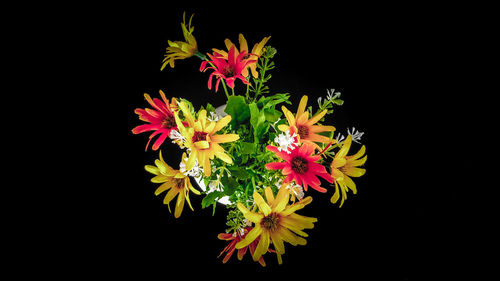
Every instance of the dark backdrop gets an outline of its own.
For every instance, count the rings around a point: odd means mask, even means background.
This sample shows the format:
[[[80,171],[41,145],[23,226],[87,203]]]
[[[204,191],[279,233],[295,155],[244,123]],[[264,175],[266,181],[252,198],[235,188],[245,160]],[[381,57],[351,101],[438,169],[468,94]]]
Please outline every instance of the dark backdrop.
[[[401,9],[396,13],[385,7],[359,7],[352,9],[319,6],[303,7],[270,6],[263,14],[257,14],[260,3],[250,3],[245,6],[234,7],[229,4],[177,8],[167,7],[114,7],[85,19],[98,23],[84,43],[90,54],[89,61],[92,66],[85,76],[89,78],[81,87],[86,88],[91,81],[85,105],[89,111],[98,110],[92,117],[85,119],[92,131],[86,138],[92,146],[93,165],[87,167],[87,188],[82,192],[86,200],[75,224],[78,246],[67,251],[78,256],[89,256],[76,262],[84,273],[99,276],[177,278],[224,276],[228,278],[279,275],[288,277],[304,274],[314,278],[341,280],[382,277],[386,280],[415,280],[440,267],[440,259],[449,250],[447,233],[435,229],[446,229],[447,220],[428,219],[436,216],[442,199],[454,196],[446,186],[440,194],[428,187],[433,184],[426,174],[426,167],[419,165],[426,156],[414,139],[426,137],[422,104],[417,102],[421,83],[429,83],[432,78],[419,70],[426,55],[420,51],[428,41],[422,41],[420,25],[409,9]],[[176,219],[153,193],[157,186],[149,181],[151,177],[144,169],[144,165],[153,163],[159,154],[150,150],[143,151],[149,135],[133,135],[130,129],[142,123],[133,112],[135,108],[149,107],[143,97],[143,92],[157,98],[160,88],[169,96],[188,98],[197,107],[209,102],[215,105],[223,104],[226,98],[221,88],[218,93],[207,89],[208,73],[199,73],[200,60],[195,57],[177,62],[174,69],[159,70],[168,40],[182,40],[180,25],[183,10],[189,15],[195,13],[192,23],[200,51],[207,52],[214,48],[225,49],[224,39],[228,38],[237,43],[238,33],[243,33],[251,46],[266,36],[272,36],[268,44],[277,49],[270,87],[272,92],[289,92],[293,103],[289,108],[294,112],[302,95],[308,94],[310,106],[331,87],[340,91],[345,102],[327,120],[345,135],[347,127],[354,126],[365,133],[362,139],[367,148],[366,175],[355,179],[358,189],[357,196],[351,193],[341,209],[329,202],[333,187],[325,195],[309,190],[315,201],[299,213],[319,218],[314,228],[308,231],[307,245],[294,247],[288,244],[280,267],[272,254],[264,255],[268,266],[264,268],[252,261],[248,253],[240,263],[235,254],[225,266],[217,256],[227,243],[217,239],[217,234],[225,231],[226,208],[220,204],[212,217],[212,209],[201,209],[201,196],[191,195],[194,213],[186,205],[180,218]],[[164,157],[176,169],[180,159],[180,151],[167,140],[162,147]]]

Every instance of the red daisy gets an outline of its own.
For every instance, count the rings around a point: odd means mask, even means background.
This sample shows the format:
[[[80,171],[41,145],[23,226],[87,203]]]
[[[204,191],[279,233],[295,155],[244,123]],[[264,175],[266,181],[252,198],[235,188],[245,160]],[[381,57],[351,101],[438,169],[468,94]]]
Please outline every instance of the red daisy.
[[[245,238],[248,233],[253,227],[244,227],[242,235],[238,230],[235,234],[225,233],[220,233],[217,237],[221,240],[231,241],[223,250],[218,257],[225,253],[226,254],[223,260],[223,264],[227,262],[235,251],[235,245],[239,242]],[[242,260],[243,257],[249,248],[252,256],[254,252],[260,239],[256,239],[256,240],[249,244],[249,245],[238,250],[237,254],[238,260]],[[263,267],[267,266],[262,255],[258,261]]]
[[[243,51],[236,56],[235,55],[236,50],[234,44],[230,49],[227,56],[227,60],[220,54],[216,53],[215,51],[213,55],[208,54],[211,60],[209,61],[203,61],[200,67],[200,71],[204,72],[208,69],[214,70],[209,77],[208,84],[208,88],[211,89],[212,85],[212,79],[215,74],[217,79],[216,86],[216,91],[217,93],[220,80],[223,79],[227,82],[226,83],[230,88],[234,88],[234,83],[237,78],[241,80],[244,84],[249,84],[245,77],[242,76],[242,71],[247,68],[249,64],[257,62],[254,60],[249,60],[249,54],[245,51]],[[207,67],[207,63],[209,63],[212,65]]]
[[[141,133],[148,131],[156,131],[150,135],[149,140],[146,146],[146,150],[152,138],[159,134],[160,135],[153,145],[153,150],[157,150],[167,137],[169,137],[172,130],[177,130],[177,127],[174,116],[174,111],[177,106],[176,98],[172,98],[172,102],[169,102],[162,90],[159,90],[162,100],[156,98],[152,99],[148,94],[143,94],[148,102],[154,109],[147,108],[143,109],[137,108],[134,112],[139,115],[140,120],[150,123],[151,124],[146,124],[135,127],[132,131],[135,135]]]
[[[290,154],[288,154],[284,151],[279,151],[277,147],[268,145],[266,148],[270,151],[274,152],[277,156],[286,162],[274,162],[266,164],[266,168],[270,170],[282,170],[282,174],[287,176],[284,182],[290,183],[293,179],[296,184],[302,185],[306,192],[307,191],[308,185],[320,192],[326,192],[326,189],[320,186],[321,182],[318,176],[321,177],[330,183],[333,183],[333,179],[327,171],[324,166],[316,162],[320,159],[321,155],[313,155],[315,147],[307,142],[298,148],[292,150]]]

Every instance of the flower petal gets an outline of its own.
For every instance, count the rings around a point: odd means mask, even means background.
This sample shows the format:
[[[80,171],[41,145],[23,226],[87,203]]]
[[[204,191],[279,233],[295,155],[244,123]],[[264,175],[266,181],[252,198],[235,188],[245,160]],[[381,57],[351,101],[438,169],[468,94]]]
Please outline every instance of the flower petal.
[[[262,228],[257,224],[253,229],[249,231],[249,232],[245,237],[245,238],[236,244],[235,247],[236,249],[240,249],[247,246],[260,236],[262,233]]]
[[[266,216],[270,214],[272,210],[271,209],[269,205],[268,205],[260,194],[256,192],[254,192],[253,197],[255,202],[259,208],[260,211]]]
[[[269,233],[265,232],[263,232],[260,237],[260,240],[255,251],[252,256],[254,261],[258,261],[261,257],[264,254],[268,251],[270,242],[270,238]]]

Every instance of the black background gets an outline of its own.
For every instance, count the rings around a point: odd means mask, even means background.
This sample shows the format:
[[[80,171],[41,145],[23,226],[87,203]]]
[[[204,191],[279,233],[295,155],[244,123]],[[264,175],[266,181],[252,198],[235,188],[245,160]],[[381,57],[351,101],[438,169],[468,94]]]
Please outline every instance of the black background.
[[[72,43],[85,49],[85,67],[79,84],[84,92],[79,101],[86,113],[76,117],[88,133],[78,136],[85,144],[79,155],[94,160],[82,171],[85,188],[78,192],[83,203],[67,207],[77,211],[65,231],[62,256],[71,260],[64,264],[90,276],[156,278],[218,277],[230,278],[279,276],[292,277],[299,275],[336,280],[355,280],[381,277],[385,280],[424,280],[439,269],[448,274],[450,270],[440,261],[455,251],[449,241],[456,218],[445,205],[456,204],[456,192],[449,186],[442,186],[429,175],[428,163],[431,153],[421,144],[431,142],[437,121],[429,117],[435,109],[419,101],[420,90],[430,88],[435,78],[426,68],[430,46],[438,44],[425,25],[431,18],[424,20],[407,7],[395,11],[385,7],[358,7],[349,9],[323,6],[295,7],[271,6],[259,11],[260,3],[237,6],[227,4],[191,7],[121,6],[89,14],[81,20],[94,25],[90,30],[84,25],[74,31],[85,38]],[[310,106],[331,87],[340,91],[345,103],[326,119],[345,135],[348,127],[354,126],[365,133],[362,139],[367,148],[366,175],[355,179],[359,194],[350,194],[341,209],[329,202],[333,188],[324,194],[308,190],[314,201],[299,213],[319,218],[314,228],[308,231],[307,246],[287,246],[281,267],[272,254],[265,255],[266,269],[252,261],[248,253],[240,263],[234,255],[225,266],[218,255],[227,243],[217,239],[217,234],[225,231],[226,208],[219,204],[213,217],[211,208],[201,209],[201,196],[190,195],[194,213],[186,205],[180,219],[175,219],[162,202],[163,197],[153,195],[157,185],[150,182],[151,176],[144,169],[144,165],[153,163],[159,154],[144,150],[149,134],[133,135],[130,129],[142,123],[133,112],[135,108],[149,107],[143,96],[145,92],[156,98],[160,89],[169,97],[182,97],[192,101],[196,108],[208,102],[216,106],[225,103],[223,89],[216,93],[207,89],[208,73],[199,73],[200,60],[196,57],[177,61],[174,69],[160,67],[168,40],[183,40],[180,26],[183,10],[188,16],[193,13],[194,34],[201,52],[209,52],[213,48],[225,49],[224,39],[229,38],[235,43],[242,32],[251,47],[265,36],[272,36],[268,44],[277,49],[270,87],[272,93],[290,92],[293,105],[287,107],[294,113],[302,95],[308,94]],[[176,169],[182,152],[167,140],[161,148],[168,163]],[[360,149],[355,143],[352,149]]]

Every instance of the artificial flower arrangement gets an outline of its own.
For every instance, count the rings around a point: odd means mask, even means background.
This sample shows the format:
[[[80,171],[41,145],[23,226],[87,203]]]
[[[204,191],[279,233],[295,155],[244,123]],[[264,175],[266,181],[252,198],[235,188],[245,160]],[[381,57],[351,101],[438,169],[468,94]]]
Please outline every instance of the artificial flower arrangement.
[[[160,90],[160,99],[144,94],[145,98],[152,108],[136,109],[135,113],[146,123],[132,129],[134,134],[152,131],[146,146],[147,151],[152,139],[156,137],[151,149],[159,151],[159,159],[155,160],[154,165],[146,165],[144,169],[155,176],[150,181],[160,184],[154,195],[166,194],[163,201],[171,212],[170,202],[176,198],[174,206],[174,217],[179,218],[186,202],[193,211],[189,197],[190,193],[204,196],[201,202],[202,208],[213,206],[214,211],[218,201],[228,207],[226,231],[218,235],[219,239],[229,241],[219,256],[226,254],[222,261],[226,263],[236,250],[240,261],[249,249],[253,260],[265,267],[264,254],[276,255],[279,265],[285,252],[285,242],[294,245],[306,245],[307,229],[312,229],[317,219],[300,215],[298,211],[312,202],[312,197],[330,191],[321,185],[320,177],[334,189],[331,202],[342,206],[350,189],[356,195],[357,189],[352,177],[360,177],[367,171],[361,167],[367,160],[364,144],[355,154],[350,152],[353,141],[359,143],[362,132],[348,131],[348,136],[334,135],[335,127],[323,124],[326,115],[333,112],[332,107],[343,103],[338,92],[328,90],[326,99],[319,98],[317,111],[307,106],[308,96],[302,96],[295,114],[287,108],[290,95],[282,93],[272,94],[266,84],[271,78],[269,72],[276,67],[272,60],[278,51],[267,44],[271,37],[265,37],[250,50],[243,35],[239,34],[239,48],[228,39],[224,42],[227,50],[212,49],[212,53],[203,54],[199,52],[191,23],[193,15],[186,25],[185,14],[181,26],[185,41],[169,41],[161,71],[167,66],[174,68],[176,60],[182,60],[195,56],[201,59],[200,72],[210,72],[207,88],[211,91],[215,77],[215,93],[221,84],[227,99],[225,107],[216,109],[209,103],[197,110],[187,99],[169,98]],[[184,150],[178,169],[174,169],[165,162],[160,148],[167,138]],[[235,93],[235,84],[240,82],[246,85],[246,92]],[[193,187],[192,178],[197,182],[201,189]]]

